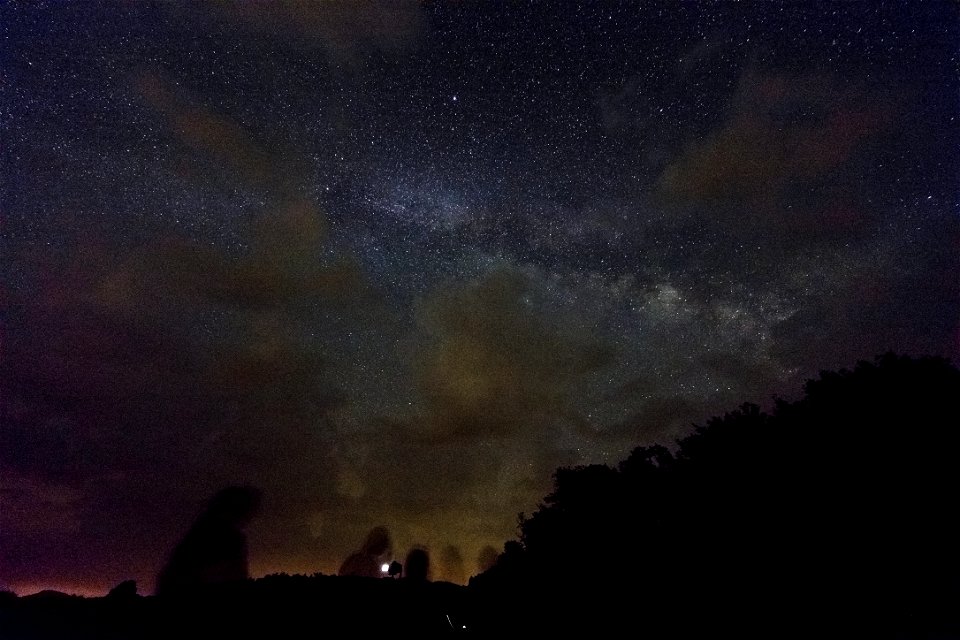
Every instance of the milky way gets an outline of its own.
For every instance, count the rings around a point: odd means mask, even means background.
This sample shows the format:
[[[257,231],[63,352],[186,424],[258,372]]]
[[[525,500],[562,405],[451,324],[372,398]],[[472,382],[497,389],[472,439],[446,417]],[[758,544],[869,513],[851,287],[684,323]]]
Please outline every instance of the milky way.
[[[798,394],[805,378],[889,351],[960,356],[958,11],[946,1],[909,3],[630,2],[482,3],[7,3],[0,11],[2,40],[3,313],[0,586],[23,592],[47,586],[95,594],[131,577],[147,592],[166,555],[209,496],[226,484],[249,482],[264,490],[263,512],[250,529],[253,572],[331,573],[376,524],[390,528],[397,558],[418,543],[434,554],[435,577],[463,582],[478,571],[476,559],[514,537],[517,513],[535,510],[558,466],[623,460],[634,446],[672,441],[718,412]]]

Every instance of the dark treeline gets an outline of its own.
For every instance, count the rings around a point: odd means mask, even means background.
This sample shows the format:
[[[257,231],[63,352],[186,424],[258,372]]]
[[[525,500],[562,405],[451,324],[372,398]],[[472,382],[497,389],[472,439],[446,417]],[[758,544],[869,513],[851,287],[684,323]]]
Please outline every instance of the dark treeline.
[[[638,447],[616,467],[596,465],[557,469],[552,491],[533,514],[519,517],[518,540],[507,542],[495,565],[463,587],[423,579],[430,558],[414,556],[408,580],[375,579],[356,575],[278,576],[224,583],[186,597],[138,597],[132,585],[122,585],[105,599],[0,597],[0,622],[9,637],[297,637],[335,631],[361,634],[470,631],[502,638],[526,634],[627,634],[638,637],[841,637],[960,638],[960,370],[943,358],[888,355],[808,381],[801,400],[776,402],[769,414],[750,404],[708,421],[671,446]]]
[[[833,637],[837,632],[895,634],[904,637],[960,637],[960,372],[946,360],[887,355],[849,370],[825,372],[805,385],[805,397],[795,402],[778,401],[770,414],[751,404],[710,420],[670,450],[662,446],[636,448],[617,468],[597,465],[558,469],[553,491],[532,515],[519,518],[520,542],[507,544],[496,566],[470,583],[496,617],[481,621],[492,629],[632,629],[649,636],[688,636],[692,633],[725,631],[778,637],[795,631]],[[536,606],[526,594],[541,593],[547,606]]]

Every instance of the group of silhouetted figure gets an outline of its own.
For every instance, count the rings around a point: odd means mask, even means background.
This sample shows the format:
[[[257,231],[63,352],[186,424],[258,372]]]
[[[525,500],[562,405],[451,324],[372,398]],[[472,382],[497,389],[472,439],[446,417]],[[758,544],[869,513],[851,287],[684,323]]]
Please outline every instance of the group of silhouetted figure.
[[[259,509],[261,494],[256,488],[248,486],[232,486],[219,491],[173,551],[157,579],[156,594],[162,596],[189,595],[210,587],[249,579],[247,538],[244,530]],[[409,581],[428,581],[430,573],[429,555],[426,549],[416,546],[409,551],[403,565],[392,560],[393,546],[389,530],[384,526],[376,526],[369,532],[360,548],[349,555],[340,566],[338,576],[381,578],[386,574],[405,578]]]
[[[392,554],[392,542],[388,529],[383,526],[376,526],[369,532],[361,548],[348,556],[338,570],[338,576],[368,577],[373,578],[382,577],[385,572],[391,575],[401,575],[411,581],[426,581],[429,576],[429,553],[421,547],[415,547],[409,551],[403,565],[390,561]],[[385,564],[388,568],[384,570]]]

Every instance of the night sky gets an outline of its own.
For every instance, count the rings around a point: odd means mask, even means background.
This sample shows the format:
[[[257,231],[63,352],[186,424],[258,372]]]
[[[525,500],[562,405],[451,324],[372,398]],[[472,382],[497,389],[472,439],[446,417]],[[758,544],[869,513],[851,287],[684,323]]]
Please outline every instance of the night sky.
[[[798,397],[805,379],[889,351],[960,359],[960,10],[955,2],[284,2],[5,2],[0,9],[0,106],[2,329],[0,349],[0,586],[23,594],[46,588],[99,595],[128,577],[149,593],[164,559],[211,495],[224,486],[247,482],[263,490],[263,508],[249,528],[251,574],[334,572],[376,524],[389,527],[399,560],[414,543],[428,547],[435,577],[463,583],[478,571],[478,556],[516,536],[517,513],[534,511],[559,465],[619,462],[636,446],[672,441],[739,403]]]

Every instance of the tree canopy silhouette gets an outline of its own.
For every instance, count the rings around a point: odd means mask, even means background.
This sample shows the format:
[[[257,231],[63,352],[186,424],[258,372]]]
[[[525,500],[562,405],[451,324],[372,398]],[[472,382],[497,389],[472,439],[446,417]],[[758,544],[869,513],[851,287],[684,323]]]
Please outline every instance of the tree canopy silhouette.
[[[709,421],[669,449],[663,446],[639,447],[615,468],[596,464],[556,470],[553,490],[531,516],[520,515],[518,543],[507,549],[494,568],[474,580],[480,590],[512,584],[545,592],[556,606],[550,618],[557,627],[618,625],[638,625],[654,632],[685,634],[695,627],[767,628],[838,621],[862,628],[875,625],[888,630],[960,632],[954,608],[960,597],[960,520],[957,508],[960,483],[960,371],[945,358],[885,355],[847,370],[824,372],[804,385],[804,397],[794,402],[778,400],[769,414],[751,403]]]

